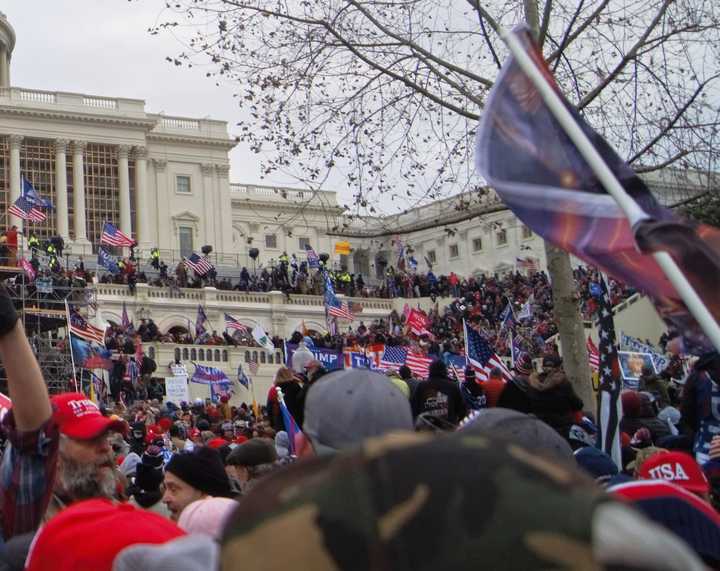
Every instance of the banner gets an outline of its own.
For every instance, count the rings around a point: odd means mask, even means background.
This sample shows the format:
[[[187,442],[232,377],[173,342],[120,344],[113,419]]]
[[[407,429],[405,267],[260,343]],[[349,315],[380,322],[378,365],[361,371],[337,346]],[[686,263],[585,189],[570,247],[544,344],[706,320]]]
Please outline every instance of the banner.
[[[652,357],[653,364],[657,373],[661,372],[671,363],[669,358],[657,352],[657,349],[651,345],[642,342],[638,339],[621,333],[620,345],[622,349],[629,351],[641,353],[649,353]]]
[[[344,361],[342,352],[334,350],[314,347],[308,347],[309,351],[313,354],[314,358],[320,362],[327,371],[342,369],[344,368]],[[286,357],[286,365],[291,368],[292,356],[297,348],[297,345],[288,343],[286,347],[287,352]]]
[[[190,397],[188,383],[188,374],[185,365],[179,364],[172,364],[170,368],[174,376],[165,378],[166,395],[165,400],[174,403],[179,406],[181,402],[190,402]]]
[[[335,254],[340,255],[350,255],[350,243],[346,241],[340,241],[335,244],[335,248],[334,250]]]

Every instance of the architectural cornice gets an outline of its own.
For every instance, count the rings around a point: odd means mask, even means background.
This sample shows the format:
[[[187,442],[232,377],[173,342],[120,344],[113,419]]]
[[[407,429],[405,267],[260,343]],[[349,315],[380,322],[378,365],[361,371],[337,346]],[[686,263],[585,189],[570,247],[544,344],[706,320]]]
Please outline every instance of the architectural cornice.
[[[308,212],[319,212],[324,214],[328,214],[340,216],[344,211],[341,207],[328,205],[315,205],[306,203],[296,204],[287,202],[271,201],[267,202],[253,199],[232,197],[232,204],[247,206],[275,211],[275,212],[287,210],[302,210]]]
[[[234,141],[229,139],[218,139],[203,137],[198,137],[183,135],[160,133],[148,132],[147,137],[148,141],[156,141],[166,143],[189,144],[204,146],[211,146],[229,150],[233,148],[238,144]]]
[[[72,122],[74,121],[88,123],[119,125],[140,128],[146,131],[150,130],[156,126],[158,120],[152,119],[124,117],[119,115],[108,115],[72,112],[66,111],[20,107],[2,105],[0,108],[0,116],[5,114],[37,118],[67,121]]]

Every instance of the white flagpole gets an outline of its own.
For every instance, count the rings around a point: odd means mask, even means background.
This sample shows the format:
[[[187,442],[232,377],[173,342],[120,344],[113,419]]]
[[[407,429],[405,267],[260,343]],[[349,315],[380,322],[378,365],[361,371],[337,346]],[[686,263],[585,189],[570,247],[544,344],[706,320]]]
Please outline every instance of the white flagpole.
[[[559,96],[548,82],[525,50],[517,35],[500,28],[499,33],[516,59],[518,64],[537,89],[550,110],[565,132],[576,146],[606,190],[615,200],[628,219],[631,226],[649,217],[625,190],[564,104]],[[667,252],[654,252],[652,255],[715,347],[720,351],[720,327],[674,260]]]
[[[67,338],[70,344],[71,361],[73,369],[73,379],[74,383],[75,391],[78,392],[78,385],[76,375],[76,369],[74,360],[74,356],[72,348],[72,342],[70,326],[70,321],[69,306],[66,297],[65,301],[66,315],[67,324],[68,328],[68,334]]]

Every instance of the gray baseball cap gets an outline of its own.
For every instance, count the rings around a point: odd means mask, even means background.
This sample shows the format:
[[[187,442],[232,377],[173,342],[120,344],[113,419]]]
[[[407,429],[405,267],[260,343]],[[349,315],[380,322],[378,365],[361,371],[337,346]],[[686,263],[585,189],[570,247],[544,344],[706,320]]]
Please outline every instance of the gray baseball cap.
[[[408,400],[401,392],[385,375],[366,369],[348,369],[327,374],[311,386],[306,399],[303,429],[318,453],[328,453],[357,446],[367,438],[381,435],[398,430],[413,430],[412,414]]]
[[[500,437],[517,444],[532,451],[537,451],[561,460],[566,460],[571,463],[575,462],[573,452],[568,442],[557,433],[552,427],[535,417],[509,409],[502,408],[482,409],[476,415],[462,426],[461,431]]]

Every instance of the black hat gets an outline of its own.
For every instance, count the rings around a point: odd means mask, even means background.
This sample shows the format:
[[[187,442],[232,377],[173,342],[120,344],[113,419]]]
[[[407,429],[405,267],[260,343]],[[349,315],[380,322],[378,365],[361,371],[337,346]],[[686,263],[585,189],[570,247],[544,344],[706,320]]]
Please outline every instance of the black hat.
[[[447,367],[442,360],[436,360],[431,363],[429,370],[429,377],[447,377]]]
[[[165,471],[173,474],[194,488],[211,496],[230,497],[231,493],[230,484],[220,455],[216,450],[202,446],[190,452],[184,452],[173,455],[171,459],[165,467]]]
[[[542,363],[542,367],[545,368],[558,367],[562,366],[563,359],[557,355],[551,354],[552,355],[547,355],[543,357]]]
[[[231,451],[225,461],[229,465],[243,466],[248,467],[271,463],[277,460],[277,452],[273,442],[268,439],[262,438],[254,438],[241,444]]]

